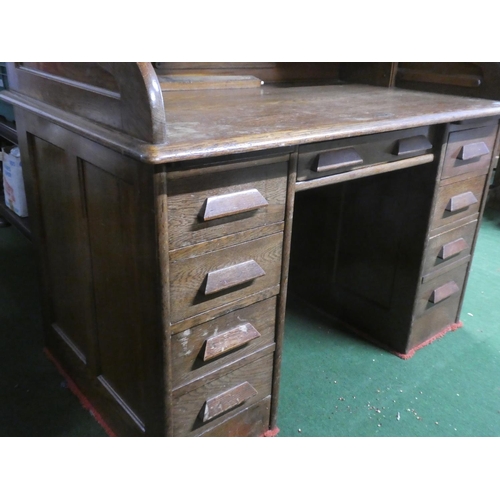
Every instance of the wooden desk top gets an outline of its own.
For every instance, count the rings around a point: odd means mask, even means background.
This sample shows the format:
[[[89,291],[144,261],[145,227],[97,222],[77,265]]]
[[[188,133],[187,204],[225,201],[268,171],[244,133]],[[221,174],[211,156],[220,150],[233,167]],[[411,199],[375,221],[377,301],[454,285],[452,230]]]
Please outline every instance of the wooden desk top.
[[[160,144],[150,144],[28,97],[7,91],[3,94],[10,101],[103,144],[147,163],[155,164],[298,145],[308,143],[441,123],[500,115],[500,102],[391,88],[347,84],[330,86],[291,87],[263,86],[259,88],[224,90],[163,92],[167,126],[167,141]]]
[[[287,146],[432,124],[500,114],[500,102],[360,85],[340,85],[290,88],[266,87],[233,91],[188,92],[164,94],[165,104],[167,112],[169,144],[158,146],[158,154],[166,159],[191,157],[261,149],[268,147]]]

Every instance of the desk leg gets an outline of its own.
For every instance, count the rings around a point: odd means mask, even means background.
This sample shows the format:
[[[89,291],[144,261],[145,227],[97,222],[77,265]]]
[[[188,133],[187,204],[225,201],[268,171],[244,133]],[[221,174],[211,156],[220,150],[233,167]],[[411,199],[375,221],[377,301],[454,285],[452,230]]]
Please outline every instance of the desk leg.
[[[298,155],[295,152],[291,157],[289,168],[287,196],[285,219],[286,222],[285,227],[282,258],[281,289],[278,305],[277,317],[276,340],[276,347],[274,363],[273,380],[273,386],[271,406],[270,429],[272,431],[277,429],[277,413],[279,392],[283,339],[284,335],[286,305],[290,254],[293,216],[295,193],[296,172]]]

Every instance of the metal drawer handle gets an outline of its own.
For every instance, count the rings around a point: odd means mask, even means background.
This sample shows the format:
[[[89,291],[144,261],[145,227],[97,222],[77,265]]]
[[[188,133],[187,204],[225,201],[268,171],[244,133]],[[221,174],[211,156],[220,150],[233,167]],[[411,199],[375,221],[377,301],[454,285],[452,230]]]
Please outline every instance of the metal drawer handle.
[[[240,192],[208,197],[205,203],[203,212],[199,217],[204,221],[209,221],[227,216],[234,215],[258,209],[268,205],[268,201],[264,197],[257,189],[252,189]]]
[[[470,191],[468,192],[459,194],[451,198],[448,203],[446,207],[446,211],[455,212],[467,208],[472,205],[478,202],[478,201],[474,194]]]
[[[462,238],[458,239],[443,245],[438,255],[438,257],[444,260],[448,259],[459,254],[468,247],[467,242]]]
[[[207,339],[205,343],[205,348],[201,351],[200,356],[204,361],[208,361],[245,344],[261,336],[261,334],[249,323],[244,323],[225,332],[213,336]]]
[[[419,136],[415,136],[398,140],[396,146],[394,155],[395,154],[399,156],[408,154],[423,153],[432,148],[432,144],[425,135],[420,135]]]
[[[439,303],[453,295],[459,292],[459,286],[453,281],[451,281],[437,288],[433,291],[429,301],[435,304]]]
[[[464,145],[459,152],[458,157],[461,160],[469,160],[479,158],[490,153],[488,146],[483,142],[478,142],[476,143],[472,143]]]
[[[352,167],[363,164],[363,160],[354,148],[350,147],[333,151],[325,152],[319,155],[317,164],[314,169],[317,172],[323,172],[348,167]]]
[[[223,413],[232,409],[243,403],[258,393],[258,392],[250,383],[246,381],[214,397],[207,399],[202,410],[201,417],[203,422],[206,422],[218,416]]]
[[[243,284],[266,274],[264,270],[253,260],[251,260],[231,266],[216,271],[212,271],[207,274],[205,287],[203,291],[204,295],[210,295],[235,286]]]

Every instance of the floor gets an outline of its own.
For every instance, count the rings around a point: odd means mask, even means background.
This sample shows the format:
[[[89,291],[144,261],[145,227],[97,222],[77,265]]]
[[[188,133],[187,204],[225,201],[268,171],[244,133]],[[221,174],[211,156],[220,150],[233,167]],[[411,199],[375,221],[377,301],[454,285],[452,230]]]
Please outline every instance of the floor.
[[[490,209],[485,212],[462,313],[463,327],[419,351],[409,360],[403,360],[366,342],[334,328],[322,317],[307,307],[291,299],[287,314],[278,423],[281,437],[472,436],[500,436],[500,211]],[[106,436],[105,432],[71,392],[64,380],[44,354],[35,259],[31,245],[15,228],[0,229],[0,436]]]

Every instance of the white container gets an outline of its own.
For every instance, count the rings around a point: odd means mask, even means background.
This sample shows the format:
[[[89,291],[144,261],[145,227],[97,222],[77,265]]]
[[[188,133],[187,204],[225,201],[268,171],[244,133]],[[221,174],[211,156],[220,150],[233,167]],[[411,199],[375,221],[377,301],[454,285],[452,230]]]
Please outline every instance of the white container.
[[[13,211],[20,217],[27,217],[28,213],[26,199],[20,154],[18,147],[7,147],[2,149],[3,157],[3,183],[6,206]]]

